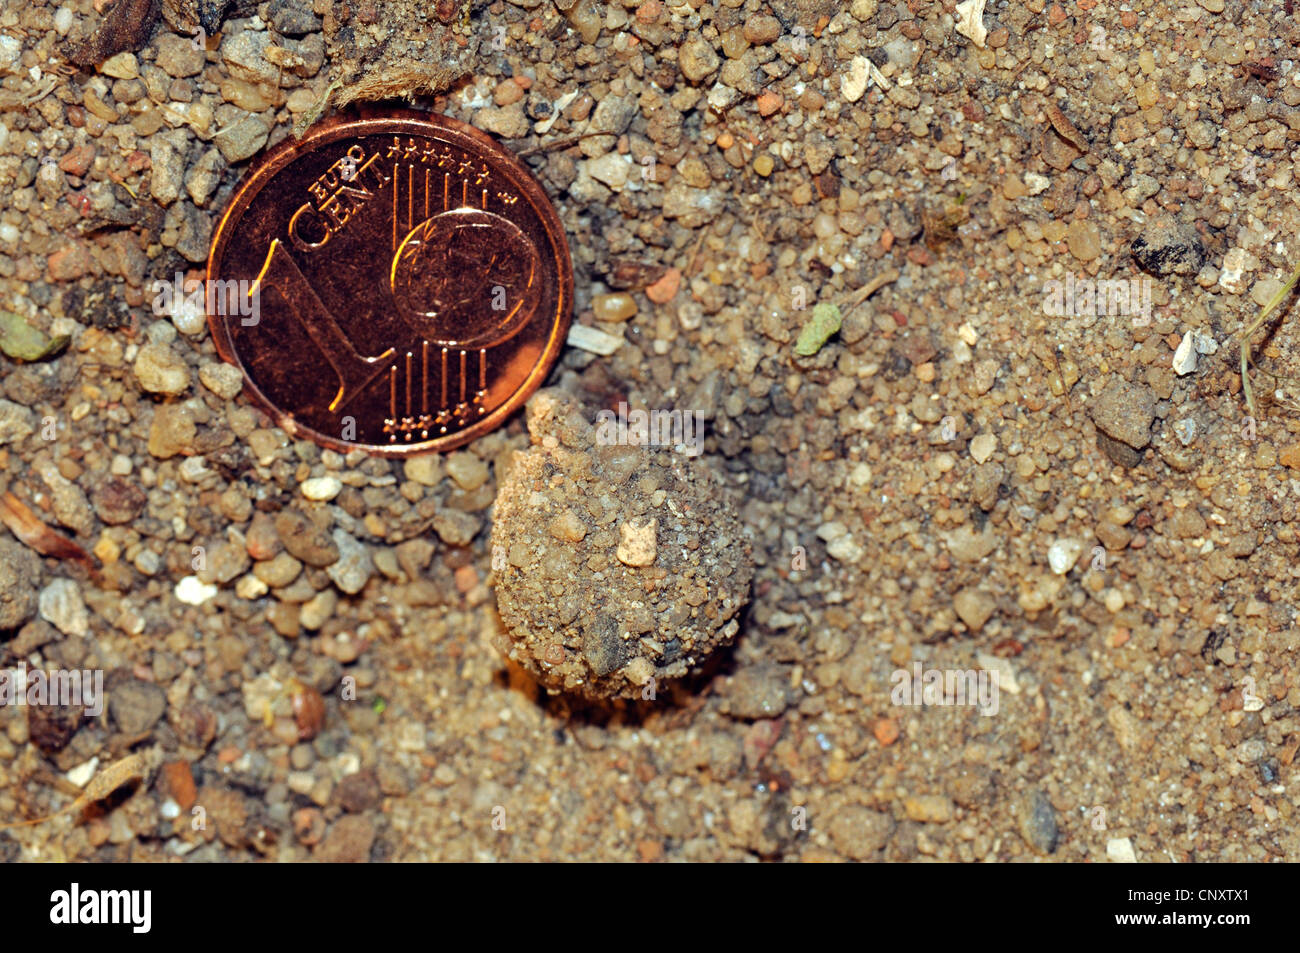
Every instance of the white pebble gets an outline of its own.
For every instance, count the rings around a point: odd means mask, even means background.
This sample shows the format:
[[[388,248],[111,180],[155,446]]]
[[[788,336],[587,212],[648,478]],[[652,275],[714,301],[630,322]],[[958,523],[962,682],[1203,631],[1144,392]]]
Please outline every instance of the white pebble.
[[[176,598],[184,603],[197,606],[201,605],[216,595],[218,591],[217,586],[205,584],[199,580],[197,576],[191,575],[183,578],[177,583],[174,592]]]
[[[66,36],[71,28],[73,21],[73,11],[71,7],[67,6],[63,6],[54,14],[54,26],[57,33],[61,36]]]
[[[16,37],[4,33],[0,38],[0,72],[13,70],[14,65],[18,62],[22,51],[21,41]]]
[[[578,324],[571,324],[566,342],[571,346],[603,356],[612,355],[623,344],[623,338],[612,335],[594,328]]]
[[[207,326],[207,316],[204,307],[199,304],[188,300],[181,300],[174,305],[170,313],[172,323],[178,331],[187,335],[194,336],[202,335]]]
[[[1131,841],[1128,837],[1108,839],[1106,850],[1107,857],[1114,863],[1137,863],[1137,858]]]
[[[179,475],[184,482],[191,483],[199,482],[213,472],[206,465],[205,457],[199,455],[187,457],[178,468]]]
[[[864,56],[856,56],[841,76],[841,94],[847,102],[856,102],[864,95],[871,81],[870,61]]]
[[[332,476],[326,476],[305,480],[301,485],[303,495],[310,500],[319,501],[328,501],[334,499],[342,489],[342,484],[338,479]]]
[[[242,577],[235,586],[236,594],[239,598],[250,601],[261,597],[269,591],[268,586],[254,575],[250,574]]]
[[[65,772],[65,778],[78,787],[84,787],[94,776],[99,760],[97,756]]]
[[[1052,572],[1058,575],[1064,575],[1072,569],[1082,553],[1084,548],[1082,543],[1074,539],[1061,539],[1054,542],[1048,552],[1048,561]]]
[[[847,534],[838,537],[829,542],[826,547],[828,555],[840,562],[851,563],[856,563],[863,557],[865,551],[852,536]]]
[[[1196,370],[1198,362],[1197,352],[1194,346],[1194,333],[1189,329],[1184,335],[1173,357],[1172,366],[1176,373],[1181,376],[1189,374]]]
[[[83,637],[89,634],[89,615],[77,583],[69,579],[55,579],[42,590],[37,598],[40,617],[66,635]]]

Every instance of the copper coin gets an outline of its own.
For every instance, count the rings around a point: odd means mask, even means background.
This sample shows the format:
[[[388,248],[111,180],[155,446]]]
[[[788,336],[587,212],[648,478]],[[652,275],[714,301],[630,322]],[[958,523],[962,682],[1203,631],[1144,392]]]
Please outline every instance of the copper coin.
[[[407,111],[391,111],[318,124],[299,141],[287,140],[270,151],[242,181],[215,229],[208,263],[206,299],[209,326],[219,355],[244,371],[246,392],[288,433],[343,452],[356,448],[388,457],[455,448],[502,424],[544,380],[564,344],[572,311],[573,272],[564,230],[542,187],[519,160],[483,133],[451,117]]]

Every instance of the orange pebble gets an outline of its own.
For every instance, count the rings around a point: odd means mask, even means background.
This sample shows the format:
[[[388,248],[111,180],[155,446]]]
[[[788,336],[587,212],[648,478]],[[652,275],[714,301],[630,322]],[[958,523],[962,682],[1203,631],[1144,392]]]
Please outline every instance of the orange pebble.
[[[479,580],[477,571],[475,567],[470,565],[466,565],[458,568],[454,574],[455,585],[460,593],[465,594],[469,592],[477,585]]]
[[[664,304],[672,300],[678,291],[680,286],[682,274],[678,268],[670,268],[663,276],[645,289],[646,296],[653,302],[659,304]]]
[[[899,738],[899,729],[897,723],[891,718],[879,718],[873,725],[873,733],[879,743],[886,747],[893,744]]]
[[[663,12],[663,4],[658,0],[647,0],[637,8],[636,17],[640,22],[649,24],[655,22]]]
[[[770,90],[766,90],[757,98],[757,107],[760,115],[764,117],[768,117],[780,110],[783,104],[783,99],[780,94]]]

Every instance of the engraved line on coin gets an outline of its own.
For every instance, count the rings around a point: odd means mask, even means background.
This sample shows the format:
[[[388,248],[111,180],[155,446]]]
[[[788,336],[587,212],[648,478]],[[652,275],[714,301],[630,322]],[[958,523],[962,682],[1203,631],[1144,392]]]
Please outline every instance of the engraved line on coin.
[[[383,432],[389,435],[389,442],[396,442],[399,434],[409,442],[418,430],[421,439],[428,439],[430,429],[437,425],[441,434],[445,434],[450,423],[455,422],[462,427],[468,424],[472,410],[479,418],[488,412],[484,401],[488,394],[486,348],[477,349],[479,386],[471,397],[469,393],[469,350],[459,349],[459,402],[448,407],[448,348],[441,348],[440,408],[434,416],[428,413],[428,341],[421,341],[421,378],[424,386],[420,392],[421,414],[414,414],[413,378],[415,374],[413,350],[405,352],[404,357],[394,359],[388,367],[389,389],[389,415],[384,419]],[[404,401],[399,401],[399,389],[404,391]]]
[[[402,240],[391,262],[387,283],[401,319],[416,335],[452,349],[498,346],[517,334],[534,316],[540,303],[537,292],[540,281],[541,256],[534,243],[516,224],[492,212],[468,208],[459,208],[439,213],[414,226]]]
[[[354,143],[344,155],[306,188],[315,199],[305,203],[296,210],[290,219],[288,230],[290,240],[299,251],[310,252],[321,247],[368,203],[391,180],[376,163],[380,155],[376,153],[358,165],[365,156],[364,148]],[[304,216],[317,220],[312,227],[299,223]],[[304,232],[324,231],[319,241],[312,240],[311,235]]]
[[[327,408],[336,413],[384,371],[384,363],[394,352],[392,346],[376,357],[366,357],[359,354],[322,302],[287,250],[278,239],[272,239],[264,264],[253,285],[252,292],[259,293],[264,283],[279,290],[290,311],[335,370],[340,382],[338,391]]]

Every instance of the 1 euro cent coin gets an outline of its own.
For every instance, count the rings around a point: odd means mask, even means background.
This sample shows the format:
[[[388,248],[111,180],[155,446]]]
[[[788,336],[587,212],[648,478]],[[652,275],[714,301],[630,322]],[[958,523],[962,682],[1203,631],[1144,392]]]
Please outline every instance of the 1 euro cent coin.
[[[545,192],[522,162],[483,133],[449,116],[402,111],[329,121],[272,149],[240,183],[214,231],[207,271],[206,305],[210,332],[220,356],[243,371],[246,393],[288,433],[343,452],[356,449],[390,457],[451,449],[499,426],[541,385],[564,345],[572,310],[573,272],[564,230]]]

